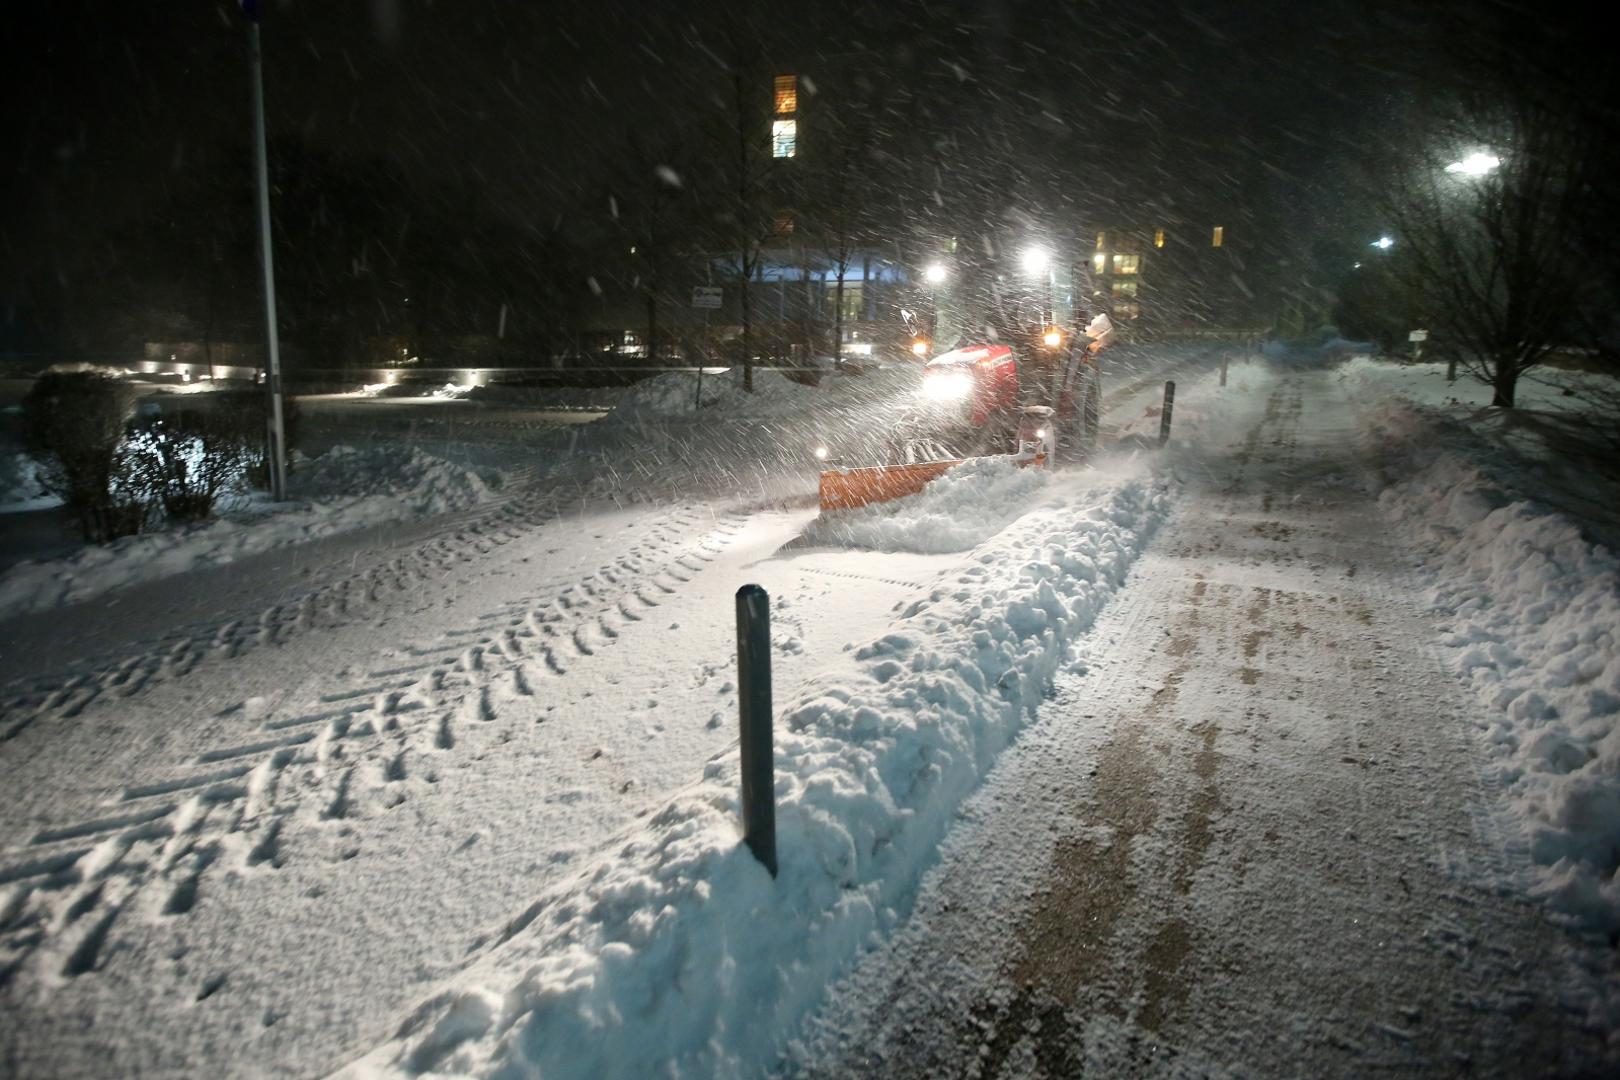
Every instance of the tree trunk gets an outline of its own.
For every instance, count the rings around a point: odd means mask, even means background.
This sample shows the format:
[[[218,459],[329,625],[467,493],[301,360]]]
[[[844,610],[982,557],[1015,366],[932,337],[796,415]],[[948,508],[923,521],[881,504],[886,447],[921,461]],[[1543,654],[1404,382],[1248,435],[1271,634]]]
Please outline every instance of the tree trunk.
[[[746,392],[753,392],[753,370],[751,352],[751,305],[749,284],[750,270],[745,259],[741,275],[741,301],[742,329],[741,342],[744,377],[743,387]]]
[[[1521,373],[1514,362],[1506,360],[1498,360],[1492,378],[1493,396],[1492,407],[1511,408],[1515,407],[1516,384]]]
[[[835,306],[832,355],[835,363],[841,358],[844,288],[845,281],[846,265],[840,261],[838,265],[838,275],[835,288]]]
[[[647,297],[647,322],[646,359],[649,364],[657,364],[658,340],[657,307],[657,298],[655,290],[649,290]]]
[[[750,279],[753,268],[750,259],[751,242],[750,229],[752,222],[749,212],[748,115],[745,106],[742,67],[740,59],[734,68],[734,81],[738,145],[738,224],[740,232],[739,257],[740,285],[741,291],[743,387],[746,393],[753,391],[753,369],[751,353],[751,324]]]

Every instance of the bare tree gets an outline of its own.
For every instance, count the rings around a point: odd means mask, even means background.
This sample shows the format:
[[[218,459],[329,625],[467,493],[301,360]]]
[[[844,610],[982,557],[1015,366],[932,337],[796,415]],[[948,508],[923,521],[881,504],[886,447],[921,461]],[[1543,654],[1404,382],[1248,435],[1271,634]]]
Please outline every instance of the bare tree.
[[[750,284],[759,264],[764,233],[762,222],[760,145],[765,131],[765,113],[754,103],[758,94],[750,92],[750,74],[752,67],[745,59],[744,46],[740,38],[734,39],[732,68],[736,153],[734,222],[737,276],[741,309],[741,347],[743,371],[743,390],[753,391],[752,317]]]
[[[1583,99],[1588,89],[1543,77],[1545,54],[1558,39],[1532,40],[1525,34],[1481,34],[1471,39],[1447,32],[1447,47],[1454,52],[1447,75],[1423,86],[1409,124],[1394,128],[1385,156],[1409,163],[1380,184],[1382,208],[1395,228],[1407,285],[1432,329],[1431,346],[1493,389],[1493,406],[1513,408],[1519,378],[1579,334],[1585,281],[1592,275],[1588,259],[1609,149],[1604,125],[1595,122]]]

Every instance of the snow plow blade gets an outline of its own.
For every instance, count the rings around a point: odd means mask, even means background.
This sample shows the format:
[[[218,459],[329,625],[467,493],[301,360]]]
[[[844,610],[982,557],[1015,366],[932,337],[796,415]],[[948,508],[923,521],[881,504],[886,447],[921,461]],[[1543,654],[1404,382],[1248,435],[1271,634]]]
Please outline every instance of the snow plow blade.
[[[947,459],[920,463],[825,471],[820,474],[819,485],[820,508],[823,512],[852,509],[874,503],[887,501],[919,493],[932,481],[968,459]],[[1015,458],[1020,466],[1041,466],[1047,461],[1044,452]]]
[[[826,471],[821,473],[819,484],[820,507],[822,511],[853,509],[873,503],[891,500],[920,492],[930,482],[960,462],[962,458],[920,463]]]

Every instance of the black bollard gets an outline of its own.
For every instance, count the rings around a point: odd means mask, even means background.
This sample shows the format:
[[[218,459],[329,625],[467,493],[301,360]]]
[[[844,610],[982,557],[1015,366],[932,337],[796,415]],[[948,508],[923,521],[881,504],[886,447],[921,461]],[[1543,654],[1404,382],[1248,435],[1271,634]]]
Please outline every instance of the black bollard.
[[[1158,443],[1162,446],[1167,443],[1170,433],[1174,403],[1175,385],[1174,381],[1167,381],[1165,386],[1163,406],[1161,416],[1161,424]]]
[[[776,858],[769,613],[768,595],[762,587],[752,584],[741,587],[736,595],[738,653],[741,765],[741,792],[745,843],[774,878],[778,870]]]

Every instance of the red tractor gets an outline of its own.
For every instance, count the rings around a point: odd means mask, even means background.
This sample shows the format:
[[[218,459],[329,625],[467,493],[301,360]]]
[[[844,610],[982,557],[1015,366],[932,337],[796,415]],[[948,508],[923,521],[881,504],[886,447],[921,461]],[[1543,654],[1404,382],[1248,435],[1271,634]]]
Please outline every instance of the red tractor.
[[[916,398],[899,418],[885,445],[884,463],[873,467],[829,470],[820,476],[821,505],[824,510],[846,509],[918,492],[932,479],[969,457],[1006,455],[1026,464],[1047,465],[1083,455],[1096,441],[1100,394],[1095,342],[1077,345],[1071,335],[1047,329],[1037,345],[1019,350],[1000,344],[960,345],[924,364]]]

